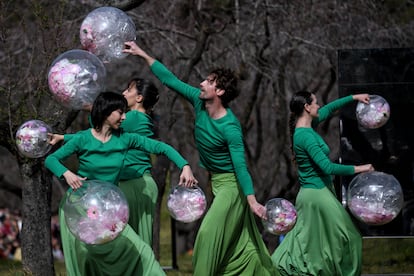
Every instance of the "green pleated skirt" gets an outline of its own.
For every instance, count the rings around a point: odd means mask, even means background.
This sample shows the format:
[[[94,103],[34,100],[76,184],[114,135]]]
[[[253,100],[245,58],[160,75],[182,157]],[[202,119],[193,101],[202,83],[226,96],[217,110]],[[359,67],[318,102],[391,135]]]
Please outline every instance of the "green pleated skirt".
[[[153,237],[153,225],[158,195],[158,188],[156,183],[150,173],[145,173],[142,177],[128,180],[120,181],[119,186],[125,195],[129,206],[129,224],[133,229],[141,238],[144,241],[152,247]]]
[[[268,250],[265,245],[259,232],[253,215],[233,173],[225,173],[212,175],[212,184],[214,199],[212,204],[202,222],[195,241],[193,260],[194,276],[201,276],[234,275],[244,275],[249,276],[258,275],[262,276],[271,275],[279,275],[273,266],[271,260]]]
[[[362,239],[360,233],[354,225],[349,215],[334,195],[328,188],[316,189],[302,187],[299,192],[296,199],[297,219],[295,227],[288,233],[272,255],[272,260],[274,264],[278,269],[281,275],[290,275],[357,276],[361,275],[362,251]]]
[[[78,240],[69,230],[66,224],[64,216],[63,204],[68,194],[67,192],[61,201],[59,211],[60,230],[67,276],[126,276],[139,275],[152,276],[165,275],[165,273],[153,254],[152,248],[138,236],[132,228],[127,224],[125,228],[118,237],[111,241],[100,245],[88,245]]]

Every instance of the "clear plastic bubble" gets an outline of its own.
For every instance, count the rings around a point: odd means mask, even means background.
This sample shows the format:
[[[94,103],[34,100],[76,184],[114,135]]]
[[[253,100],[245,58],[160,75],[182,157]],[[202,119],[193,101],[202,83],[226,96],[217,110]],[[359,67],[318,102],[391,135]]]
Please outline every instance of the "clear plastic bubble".
[[[190,188],[186,188],[186,187],[178,185],[172,188],[168,196],[167,207],[169,211],[171,216],[175,219],[179,221],[187,223],[192,222],[200,218],[204,213],[206,209],[207,205],[206,198],[204,193],[201,188],[197,186]]]
[[[382,97],[378,95],[370,95],[370,100],[369,104],[361,103],[363,102],[358,102],[356,109],[356,116],[359,124],[365,128],[371,129],[375,129],[380,127],[384,125],[388,121],[390,117],[390,107],[387,101]]]
[[[349,185],[347,193],[347,202],[350,212],[359,220],[370,225],[381,225],[391,222],[399,213],[403,206],[403,192],[400,184],[394,176],[381,172],[374,171],[374,172],[361,173],[353,178]]]
[[[65,221],[71,233],[79,240],[87,244],[102,244],[115,239],[125,228],[129,218],[129,210],[127,201],[122,191],[115,185],[107,182],[96,180],[88,180],[83,182],[82,188],[70,192],[65,201],[63,207],[65,217]]]
[[[21,154],[27,157],[32,158],[39,158],[45,156],[50,150],[52,146],[48,142],[48,133],[52,133],[52,129],[47,124],[40,120],[31,120],[22,124],[18,129],[16,133],[16,144],[18,149]]]
[[[114,60],[123,58],[128,55],[121,51],[124,49],[124,42],[128,41],[132,41],[136,39],[136,30],[135,25],[131,18],[126,13],[119,9],[112,7],[100,7],[89,13],[83,21],[80,28],[80,41],[84,49],[98,56],[104,63],[108,63]]]
[[[104,86],[106,75],[106,70],[101,60],[88,51],[75,49],[68,51],[58,56],[53,62],[48,73],[48,80],[49,88],[54,97],[59,103],[68,108],[79,110],[83,108],[85,104],[92,104],[98,94],[104,90]]]
[[[278,235],[286,234],[288,232],[293,228],[296,222],[297,214],[296,210],[293,204],[287,200],[282,198],[272,198],[265,204],[267,219],[262,219],[262,223],[266,231],[273,234]]]

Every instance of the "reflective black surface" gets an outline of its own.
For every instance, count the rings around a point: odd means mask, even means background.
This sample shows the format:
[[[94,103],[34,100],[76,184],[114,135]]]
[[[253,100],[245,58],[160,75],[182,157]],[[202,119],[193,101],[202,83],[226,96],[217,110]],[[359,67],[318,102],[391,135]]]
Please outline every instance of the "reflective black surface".
[[[401,184],[404,195],[404,207],[398,216],[391,222],[382,226],[369,226],[360,222],[356,222],[364,236],[385,236],[414,236],[414,230],[414,84],[414,48],[405,48],[403,49],[380,49],[342,50],[338,51],[338,75],[339,95],[341,97],[351,94],[361,93],[378,94],[387,100],[391,108],[391,115],[389,121],[379,129],[366,129],[358,125],[355,115],[356,103],[351,104],[341,110],[340,118],[341,128],[341,149],[340,159],[343,164],[357,164],[372,163],[376,170],[394,175]],[[340,188],[341,199],[344,203],[344,192],[353,177],[340,177],[341,190]]]

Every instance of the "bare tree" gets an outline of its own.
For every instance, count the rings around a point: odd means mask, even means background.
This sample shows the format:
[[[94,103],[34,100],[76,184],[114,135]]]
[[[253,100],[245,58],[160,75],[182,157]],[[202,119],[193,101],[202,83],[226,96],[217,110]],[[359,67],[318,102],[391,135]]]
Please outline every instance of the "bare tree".
[[[23,221],[21,237],[23,264],[25,270],[35,275],[54,275],[50,228],[52,176],[43,166],[43,159],[28,159],[18,153],[14,142],[14,136],[17,129],[23,122],[33,119],[43,120],[55,130],[61,132],[70,125],[76,114],[64,109],[53,101],[48,90],[46,77],[48,68],[54,58],[63,51],[75,47],[74,40],[76,22],[80,19],[81,10],[63,2],[45,1],[2,1],[0,15],[1,50],[0,54],[1,70],[1,83],[2,104],[0,112],[1,135],[0,144],[16,157],[20,171],[22,182],[21,188],[22,204],[21,208]]]
[[[263,202],[271,197],[282,196],[294,200],[297,188],[295,168],[290,161],[289,136],[287,123],[289,98],[297,89],[307,89],[316,92],[323,104],[337,97],[337,50],[344,48],[372,48],[409,47],[413,45],[414,33],[413,19],[407,11],[414,9],[412,1],[364,1],[360,0],[342,1],[333,0],[325,1],[273,1],[269,0],[247,1],[234,0],[216,1],[197,0],[109,1],[80,0],[74,1],[20,1],[6,0],[0,2],[0,140],[0,145],[6,148],[17,159],[22,177],[23,220],[23,264],[26,269],[36,275],[54,275],[50,245],[50,201],[53,177],[43,167],[43,159],[29,160],[19,155],[14,144],[14,134],[19,125],[30,119],[40,119],[52,126],[55,132],[75,131],[80,128],[76,120],[77,113],[64,109],[51,99],[46,80],[48,67],[56,56],[69,49],[79,48],[78,34],[81,21],[93,8],[104,5],[112,5],[122,8],[132,17],[137,27],[138,43],[166,65],[183,80],[197,86],[212,67],[223,66],[232,68],[239,73],[241,94],[231,106],[243,125],[249,167],[253,177],[258,199]],[[198,157],[193,137],[193,115],[191,106],[173,93],[169,93],[154,79],[163,93],[155,111],[159,117],[159,138],[173,145],[190,161],[203,188],[208,192],[208,181],[205,171],[197,167]],[[132,75],[153,78],[144,62],[136,58],[130,57],[108,65],[107,90],[120,91]],[[167,181],[173,184],[178,172],[173,169],[168,180],[169,161],[159,159],[154,168],[162,196]],[[337,125],[335,117],[321,127],[321,131],[333,148],[332,158],[338,155],[338,133],[326,131]],[[4,181],[0,181],[0,188],[11,187]]]

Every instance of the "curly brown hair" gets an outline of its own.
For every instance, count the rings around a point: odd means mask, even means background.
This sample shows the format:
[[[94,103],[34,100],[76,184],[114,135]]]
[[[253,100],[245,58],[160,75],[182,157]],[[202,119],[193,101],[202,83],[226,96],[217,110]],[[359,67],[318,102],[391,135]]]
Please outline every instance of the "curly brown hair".
[[[220,96],[223,106],[227,107],[229,103],[239,95],[238,84],[238,78],[236,74],[232,70],[224,68],[217,68],[213,70],[209,74],[213,79],[216,83],[216,87],[219,89],[223,89],[225,92]]]

